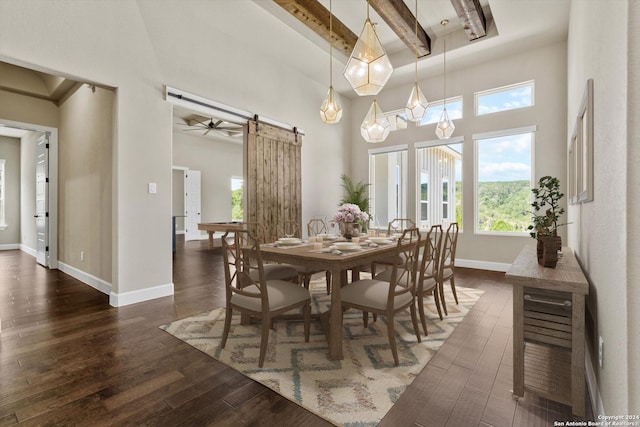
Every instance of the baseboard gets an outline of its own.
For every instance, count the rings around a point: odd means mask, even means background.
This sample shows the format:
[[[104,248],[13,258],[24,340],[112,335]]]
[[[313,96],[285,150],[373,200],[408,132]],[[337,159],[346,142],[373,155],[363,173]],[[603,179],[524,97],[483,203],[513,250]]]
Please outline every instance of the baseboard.
[[[110,306],[119,307],[146,301],[154,299],[174,295],[174,287],[173,283],[168,283],[170,284],[161,285],[149,288],[122,293],[110,292]]]
[[[20,249],[21,245],[19,244],[3,244],[1,245],[0,246],[0,250],[13,250]]]
[[[20,250],[25,253],[35,258],[37,254],[37,251],[33,248],[27,246],[23,244],[20,244],[19,247]]]
[[[511,264],[505,263],[501,263],[485,261],[471,260],[462,259],[456,258],[455,263],[456,267],[470,268],[475,269],[494,271],[503,272],[507,272],[511,266]]]
[[[587,343],[585,342],[585,370],[587,383],[587,387],[595,420],[599,419],[598,415],[606,414],[601,396],[599,390],[596,377]]]
[[[63,262],[59,261],[58,264],[58,269],[67,274],[103,293],[108,295],[112,292],[112,287],[111,283],[78,269]]]

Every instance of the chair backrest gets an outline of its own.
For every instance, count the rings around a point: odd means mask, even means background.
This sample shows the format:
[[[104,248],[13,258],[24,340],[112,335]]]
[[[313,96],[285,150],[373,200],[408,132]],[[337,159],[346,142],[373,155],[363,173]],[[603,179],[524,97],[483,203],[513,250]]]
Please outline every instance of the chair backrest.
[[[416,228],[415,223],[412,219],[406,218],[395,218],[388,223],[388,227],[387,232],[389,236],[393,233],[401,233],[408,229]]]
[[[228,232],[223,236],[222,241],[226,293],[227,303],[231,300],[231,297],[234,293],[253,298],[262,298],[262,307],[268,307],[268,295],[266,291],[266,283],[260,249],[259,243],[249,231],[245,230],[234,231],[233,240],[229,239]],[[255,285],[259,292],[249,292],[243,289],[251,285]],[[257,270],[259,274],[252,277],[251,270]],[[254,279],[256,276],[258,280]]]
[[[404,231],[396,246],[395,256],[400,262],[393,265],[390,283],[388,299],[388,310],[393,306],[393,300],[398,296],[408,292],[414,293],[419,265],[418,261],[421,237],[418,229],[414,227]]]
[[[307,228],[308,236],[315,236],[318,234],[324,234],[328,233],[328,229],[325,220],[315,218],[310,220],[307,224]]]
[[[276,239],[282,237],[289,237],[287,236],[301,238],[300,227],[298,223],[295,221],[286,220],[288,221],[283,221],[277,225],[276,230],[277,234]]]
[[[442,225],[433,225],[425,236],[422,241],[422,249],[420,272],[420,280],[423,281],[430,278],[437,278],[438,271],[440,264],[440,259],[443,237]]]
[[[441,271],[445,268],[453,268],[455,265],[455,257],[457,244],[458,232],[458,226],[457,222],[452,222],[449,226],[443,240],[441,255],[440,270]]]

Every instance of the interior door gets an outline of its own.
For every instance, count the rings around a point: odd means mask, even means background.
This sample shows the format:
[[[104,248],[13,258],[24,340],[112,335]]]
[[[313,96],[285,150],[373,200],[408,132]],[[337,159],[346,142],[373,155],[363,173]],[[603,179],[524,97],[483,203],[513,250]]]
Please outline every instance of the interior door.
[[[36,261],[45,267],[49,266],[48,230],[49,226],[48,197],[48,187],[49,181],[48,177],[49,161],[49,145],[48,136],[46,135],[37,140],[36,159],[36,203],[34,216],[36,224]]]
[[[185,241],[201,239],[203,234],[198,230],[198,225],[201,221],[201,172],[197,170],[188,170],[185,176],[185,213],[186,217],[185,228]]]

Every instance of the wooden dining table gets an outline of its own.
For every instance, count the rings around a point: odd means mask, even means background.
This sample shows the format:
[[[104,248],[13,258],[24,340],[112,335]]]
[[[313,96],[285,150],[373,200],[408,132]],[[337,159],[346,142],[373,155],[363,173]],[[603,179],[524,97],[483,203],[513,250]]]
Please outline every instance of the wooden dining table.
[[[298,265],[320,271],[331,271],[333,283],[331,287],[331,304],[329,314],[322,317],[328,317],[328,328],[327,335],[329,351],[329,360],[343,360],[342,342],[343,338],[343,316],[341,304],[341,285],[347,284],[347,270],[353,269],[357,272],[360,266],[368,266],[374,261],[388,257],[396,250],[397,244],[393,242],[375,247],[367,247],[363,246],[361,250],[345,252],[339,254],[325,253],[313,248],[313,243],[291,246],[275,246],[271,244],[264,244],[260,247],[262,260]],[[325,246],[331,243],[326,242]]]

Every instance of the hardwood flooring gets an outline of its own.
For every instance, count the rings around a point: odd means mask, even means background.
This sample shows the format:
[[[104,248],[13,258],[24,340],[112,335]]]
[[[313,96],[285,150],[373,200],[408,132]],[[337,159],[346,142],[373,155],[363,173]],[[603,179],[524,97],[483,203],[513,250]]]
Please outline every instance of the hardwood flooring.
[[[175,296],[119,308],[109,307],[108,296],[56,270],[48,270],[37,265],[34,258],[19,251],[0,251],[0,314],[2,321],[0,340],[0,425],[55,425],[244,426],[325,426],[329,423],[159,329],[159,325],[224,305],[222,258],[219,250],[207,250],[206,241],[185,243],[179,239],[174,261]],[[382,421],[379,426],[549,426],[556,420],[574,420],[569,407],[529,395],[517,401],[511,397],[512,371],[512,291],[501,273],[462,269],[457,269],[457,285],[484,289],[485,294]]]

